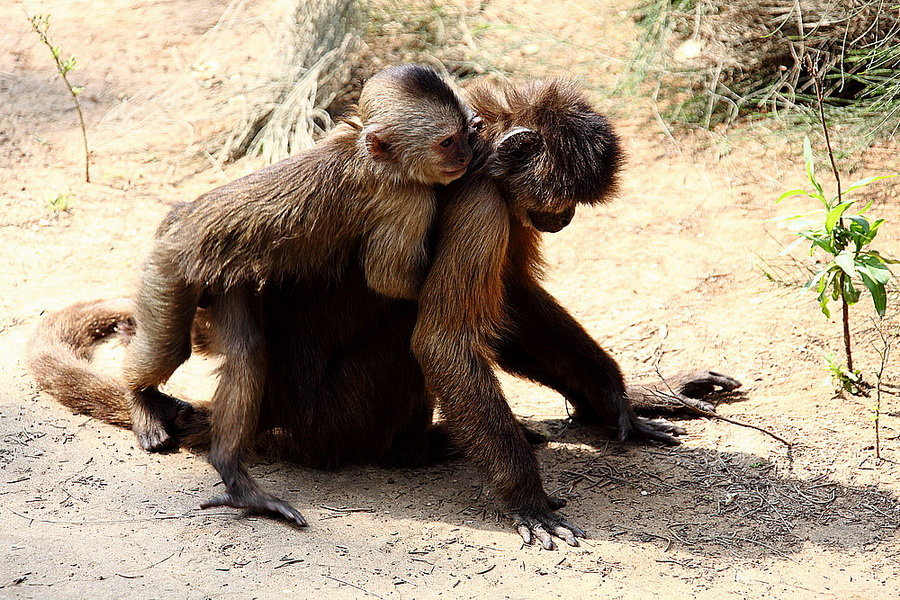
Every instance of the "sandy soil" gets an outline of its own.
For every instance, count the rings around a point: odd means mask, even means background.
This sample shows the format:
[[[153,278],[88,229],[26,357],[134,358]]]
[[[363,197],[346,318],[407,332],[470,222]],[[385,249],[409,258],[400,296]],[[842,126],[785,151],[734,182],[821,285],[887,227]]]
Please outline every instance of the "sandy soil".
[[[592,535],[582,546],[550,552],[523,546],[470,465],[460,462],[411,471],[356,467],[325,473],[270,461],[252,467],[267,488],[292,501],[312,523],[306,531],[228,510],[200,511],[197,503],[215,493],[218,479],[203,457],[185,453],[151,455],[136,448],[131,433],[71,413],[40,394],[22,364],[24,344],[41,314],[77,300],[130,295],[155,225],[171,205],[258,167],[249,162],[199,172],[183,153],[231,124],[222,117],[227,96],[260,69],[272,2],[248,1],[228,27],[218,26],[223,3],[210,0],[4,2],[0,13],[0,237],[5,275],[0,282],[0,597],[222,597],[545,598],[893,598],[900,594],[900,450],[900,398],[889,392],[882,397],[882,461],[875,461],[871,398],[834,398],[821,355],[840,351],[839,324],[824,319],[810,297],[764,280],[758,256],[775,260],[787,234],[764,220],[792,208],[772,205],[779,192],[803,184],[798,142],[773,132],[671,138],[655,123],[650,103],[617,96],[597,100],[616,120],[630,155],[621,197],[610,205],[580,214],[569,228],[547,239],[550,287],[635,379],[705,364],[743,380],[744,398],[719,407],[720,414],[765,428],[793,442],[791,449],[760,432],[718,420],[692,420],[681,448],[608,442],[588,430],[564,428],[565,403],[551,391],[505,378],[515,412],[556,438],[539,452],[547,489],[570,500],[565,513]],[[609,84],[621,70],[631,30],[624,3],[570,2],[565,10],[526,0],[487,4],[480,44],[501,65],[521,75],[576,74],[593,90]],[[85,184],[76,117],[44,49],[29,30],[23,9],[53,13],[52,38],[79,61],[94,161],[94,182]],[[888,218],[880,246],[900,255],[900,204],[897,183],[878,188],[876,212]],[[878,362],[870,305],[863,303],[854,322],[859,364],[871,375]],[[899,169],[897,145],[883,145],[848,163],[860,176]],[[210,393],[209,365],[194,360],[173,382],[173,389],[194,399]],[[890,391],[900,386],[900,360],[892,359],[882,375]],[[69,210],[52,210],[47,203],[69,193]],[[884,328],[899,355],[896,318]],[[122,349],[107,348],[106,359],[115,366]]]

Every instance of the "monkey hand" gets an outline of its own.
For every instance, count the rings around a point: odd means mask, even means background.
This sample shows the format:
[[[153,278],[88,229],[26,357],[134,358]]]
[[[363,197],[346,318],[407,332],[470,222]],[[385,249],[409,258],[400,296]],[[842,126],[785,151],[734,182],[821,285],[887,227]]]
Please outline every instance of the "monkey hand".
[[[241,490],[229,490],[200,504],[201,509],[224,506],[241,509],[246,509],[254,513],[280,516],[300,527],[307,527],[307,522],[302,514],[285,501],[263,491],[256,489],[251,491]]]
[[[579,546],[577,538],[587,538],[586,533],[579,527],[569,522],[563,516],[551,512],[566,505],[563,499],[548,497],[549,508],[540,508],[514,511],[510,513],[514,526],[523,539],[524,543],[530,545],[538,541],[545,550],[553,550],[555,546],[552,537],[555,536],[563,540],[571,546]]]
[[[716,391],[731,392],[741,387],[741,382],[729,376],[708,370],[698,370],[692,372],[680,374],[669,381],[669,385],[680,395],[694,399],[705,397]]]
[[[730,393],[743,385],[734,378],[709,370],[697,370],[697,371],[682,373],[668,379],[628,386],[627,394],[636,412],[640,414],[699,414],[715,412],[715,405],[700,399],[714,393]]]

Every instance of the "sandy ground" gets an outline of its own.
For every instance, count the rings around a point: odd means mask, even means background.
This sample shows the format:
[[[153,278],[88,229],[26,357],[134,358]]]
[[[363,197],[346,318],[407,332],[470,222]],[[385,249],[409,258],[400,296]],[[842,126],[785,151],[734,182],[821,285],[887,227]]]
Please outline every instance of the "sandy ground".
[[[564,401],[546,389],[504,378],[516,414],[556,437],[539,452],[547,489],[570,500],[565,513],[592,535],[581,547],[548,551],[523,546],[470,465],[458,462],[425,469],[393,470],[359,466],[326,473],[275,462],[257,462],[252,471],[276,494],[289,499],[311,520],[306,530],[228,510],[200,511],[197,503],[215,493],[219,480],[203,457],[184,452],[154,456],[137,449],[131,433],[71,413],[40,394],[22,365],[23,346],[42,313],[78,300],[129,295],[156,224],[170,206],[259,166],[248,161],[220,170],[197,170],[184,153],[228,126],[223,96],[259,71],[272,2],[247,2],[227,27],[218,26],[224,3],[207,0],[13,1],[0,6],[0,232],[4,272],[0,295],[0,597],[243,597],[414,598],[894,598],[900,594],[900,449],[900,338],[896,318],[883,327],[895,351],[883,374],[881,461],[874,459],[873,398],[835,398],[822,363],[825,351],[840,352],[839,324],[824,319],[810,296],[765,281],[758,258],[776,259],[788,236],[765,219],[793,208],[772,205],[780,192],[803,184],[798,141],[773,132],[671,138],[656,124],[649,102],[597,95],[623,134],[629,156],[621,197],[606,207],[580,212],[571,227],[547,239],[550,288],[635,378],[704,365],[732,374],[745,382],[743,399],[719,407],[720,414],[770,430],[794,443],[791,449],[763,433],[719,420],[689,420],[683,446],[674,449],[610,442],[585,429],[564,428]],[[479,44],[501,65],[520,75],[576,74],[591,90],[610,83],[621,70],[631,30],[624,3],[571,2],[563,9],[526,1],[488,3]],[[86,185],[75,114],[44,49],[29,30],[23,10],[53,13],[52,36],[67,54],[77,54],[94,160],[94,180]],[[900,255],[900,204],[897,183],[877,189],[875,212],[888,218],[879,246]],[[859,363],[870,377],[878,363],[870,304],[862,303],[854,320]],[[899,169],[897,145],[882,145],[847,163],[857,177]],[[203,398],[210,390],[209,365],[194,360],[171,385],[189,398]],[[52,210],[48,202],[68,196],[69,210]],[[116,366],[122,349],[107,348],[106,360]]]

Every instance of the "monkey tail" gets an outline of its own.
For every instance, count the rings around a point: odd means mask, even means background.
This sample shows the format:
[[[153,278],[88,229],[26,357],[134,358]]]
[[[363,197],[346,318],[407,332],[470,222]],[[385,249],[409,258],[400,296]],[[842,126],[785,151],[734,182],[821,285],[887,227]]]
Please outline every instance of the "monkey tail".
[[[81,302],[49,315],[42,321],[29,341],[26,352],[26,364],[40,387],[62,404],[75,411],[121,427],[131,427],[131,420],[128,407],[128,389],[123,382],[96,369],[91,363],[94,343],[115,333],[121,335],[124,342],[130,341],[134,331],[134,305],[130,299],[124,298],[118,300]]]
[[[26,364],[40,387],[59,402],[74,411],[120,427],[130,428],[132,424],[129,407],[129,390],[123,381],[96,369],[91,362],[94,345],[103,339],[116,334],[127,345],[135,332],[134,302],[127,297],[114,300],[101,300],[77,303],[47,316],[39,325],[28,344],[26,352]],[[179,415],[171,424],[182,447],[203,451],[210,447],[209,407],[207,403],[186,404],[179,400],[180,404],[188,409],[179,411]]]

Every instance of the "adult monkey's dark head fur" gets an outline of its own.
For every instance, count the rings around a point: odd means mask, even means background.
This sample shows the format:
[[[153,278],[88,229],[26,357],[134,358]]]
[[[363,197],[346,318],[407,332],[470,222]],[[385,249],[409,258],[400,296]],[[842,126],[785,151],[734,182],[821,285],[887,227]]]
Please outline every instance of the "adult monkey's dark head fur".
[[[557,232],[572,220],[577,203],[594,204],[608,200],[615,191],[617,173],[622,161],[619,140],[606,118],[595,111],[574,84],[560,80],[530,82],[522,85],[502,84],[496,85],[478,84],[468,89],[466,95],[472,108],[481,118],[481,137],[489,147],[486,167],[519,217],[540,231]]]

